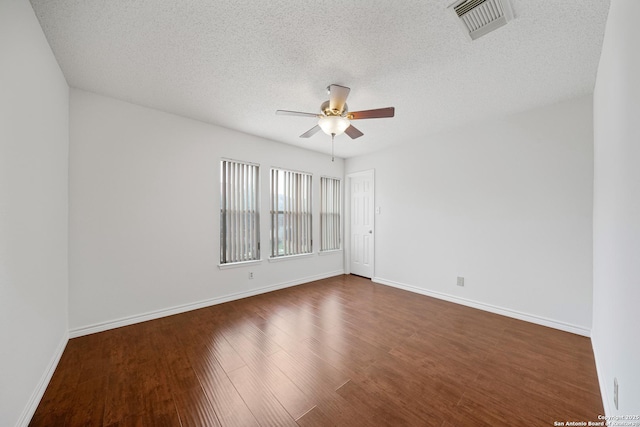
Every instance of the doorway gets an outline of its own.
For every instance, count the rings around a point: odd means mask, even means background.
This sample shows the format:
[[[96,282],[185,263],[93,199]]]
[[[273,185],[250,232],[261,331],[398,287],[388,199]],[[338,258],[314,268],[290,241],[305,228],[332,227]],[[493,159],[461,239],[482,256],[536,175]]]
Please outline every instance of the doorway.
[[[369,278],[374,277],[374,244],[375,240],[374,217],[374,170],[370,170],[347,175],[348,183],[349,229],[349,248],[347,252],[349,273]]]

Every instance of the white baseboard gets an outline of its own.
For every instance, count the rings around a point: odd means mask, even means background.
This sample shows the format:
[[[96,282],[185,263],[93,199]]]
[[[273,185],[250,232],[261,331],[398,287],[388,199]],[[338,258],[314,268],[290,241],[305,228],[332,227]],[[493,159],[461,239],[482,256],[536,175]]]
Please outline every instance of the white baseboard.
[[[580,335],[590,337],[591,331],[586,328],[538,316],[488,304],[451,295],[421,288],[377,277],[373,277],[372,281],[381,284],[432,297],[443,300],[486,311],[529,322]]]
[[[307,277],[251,290],[191,303],[171,307],[131,316],[72,329],[69,332],[69,337],[74,338],[121,327],[156,319],[219,304],[265,293],[298,285],[344,274],[343,270],[335,271]]]
[[[592,335],[591,339],[592,343],[592,347],[595,361],[596,369],[600,390],[601,398],[603,403],[604,415],[609,416],[613,415],[610,409],[610,403],[608,397],[609,396],[608,389],[606,385],[607,384],[604,373],[605,372],[602,367],[602,363],[598,356],[597,345],[599,341],[597,335]]]
[[[42,398],[53,375],[69,339],[68,333],[65,333],[62,338],[55,351],[35,390],[33,392],[16,425],[16,427],[24,427],[28,426]]]

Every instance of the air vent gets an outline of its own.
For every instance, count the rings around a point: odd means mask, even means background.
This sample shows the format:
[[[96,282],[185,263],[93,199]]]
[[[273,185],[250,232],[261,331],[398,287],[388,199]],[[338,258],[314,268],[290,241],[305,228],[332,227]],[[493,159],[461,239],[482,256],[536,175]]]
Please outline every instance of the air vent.
[[[457,2],[450,6],[454,11],[459,19],[467,35],[473,40],[478,38],[504,25],[513,18],[513,14],[509,0],[463,0]]]

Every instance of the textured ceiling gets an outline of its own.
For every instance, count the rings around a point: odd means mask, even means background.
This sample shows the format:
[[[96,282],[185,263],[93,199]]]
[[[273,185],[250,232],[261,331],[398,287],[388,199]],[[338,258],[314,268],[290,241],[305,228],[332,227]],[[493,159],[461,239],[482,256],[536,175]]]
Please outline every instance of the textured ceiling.
[[[308,140],[297,137],[315,124],[313,118],[275,116],[276,108],[316,113],[326,97],[326,85],[334,83],[352,88],[348,101],[350,111],[396,106],[395,119],[362,120],[354,123],[365,135],[354,141],[343,135],[336,138],[336,155],[349,158],[456,126],[560,101],[593,92],[609,0],[512,0],[515,19],[498,30],[472,42],[464,34],[453,12],[446,7],[454,0],[355,0],[349,1],[251,0],[30,0],[70,86],[118,98],[127,101],[322,152],[330,152],[330,137],[320,132]]]

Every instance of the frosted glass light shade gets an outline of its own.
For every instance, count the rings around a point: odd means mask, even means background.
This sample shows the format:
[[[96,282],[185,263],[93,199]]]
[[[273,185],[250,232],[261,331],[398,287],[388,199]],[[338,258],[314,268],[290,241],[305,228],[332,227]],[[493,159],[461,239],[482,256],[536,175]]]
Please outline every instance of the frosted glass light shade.
[[[323,131],[324,132],[329,135],[340,135],[350,126],[350,122],[347,118],[339,116],[324,116],[319,119],[318,124]]]

